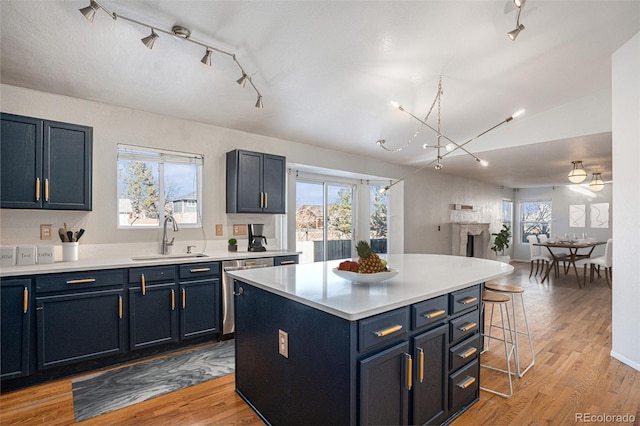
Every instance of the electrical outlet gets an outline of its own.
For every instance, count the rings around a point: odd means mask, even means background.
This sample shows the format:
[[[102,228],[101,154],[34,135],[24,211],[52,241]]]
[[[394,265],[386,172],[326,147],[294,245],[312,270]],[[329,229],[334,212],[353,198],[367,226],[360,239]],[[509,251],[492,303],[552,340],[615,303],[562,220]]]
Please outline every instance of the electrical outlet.
[[[238,236],[247,235],[247,225],[233,225],[233,234],[234,236]]]
[[[223,234],[223,225],[221,224],[216,224],[215,226],[215,230],[216,236],[222,236]]]
[[[43,240],[52,240],[53,236],[53,225],[51,224],[41,224],[40,227],[40,239]]]
[[[288,358],[288,333],[284,331],[280,330],[279,329],[278,338],[278,342],[279,354],[286,358]]]

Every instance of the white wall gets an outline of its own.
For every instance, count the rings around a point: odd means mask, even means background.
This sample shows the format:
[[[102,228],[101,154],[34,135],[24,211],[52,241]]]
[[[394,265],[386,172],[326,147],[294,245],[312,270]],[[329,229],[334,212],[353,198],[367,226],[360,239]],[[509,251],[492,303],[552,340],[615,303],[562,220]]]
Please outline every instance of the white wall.
[[[404,228],[405,244],[404,249],[406,253],[420,253],[451,254],[451,222],[468,222],[489,223],[491,232],[498,232],[502,224],[501,218],[502,198],[513,199],[513,190],[481,182],[458,177],[435,171],[425,170],[411,175],[404,181],[404,209],[405,213]],[[474,211],[453,211],[453,204],[474,205]],[[511,248],[504,253],[511,255]],[[489,251],[491,257],[496,253]],[[394,191],[395,185],[390,191]],[[493,241],[492,237],[490,247]]]
[[[386,177],[395,179],[405,175],[410,169],[388,163],[293,142],[214,126],[206,124],[42,92],[1,84],[0,91],[3,112],[92,126],[93,130],[93,212],[83,212],[21,210],[1,209],[0,242],[4,244],[39,244],[39,224],[53,224],[55,230],[66,222],[75,229],[86,228],[83,244],[160,243],[162,233],[157,230],[117,230],[116,197],[116,147],[118,143],[176,150],[204,154],[204,179],[203,222],[207,240],[227,241],[233,224],[264,223],[270,248],[286,248],[286,228],[280,229],[279,216],[269,215],[225,214],[225,152],[238,148],[284,155],[288,162],[307,164],[315,167],[349,171],[353,174],[378,175],[383,172]],[[189,241],[203,240],[202,230],[182,228],[176,236],[176,250]],[[224,236],[215,237],[215,224],[224,224]],[[239,238],[239,245],[246,244],[246,239]],[[295,198],[292,204],[295,211]],[[288,212],[292,205],[290,199]]]
[[[612,332],[613,338],[611,355],[640,371],[640,311],[638,302],[640,298],[640,228],[639,224],[640,204],[640,50],[640,32],[612,55],[612,93],[613,168],[615,173],[616,185],[613,191],[613,201],[619,206],[625,206],[615,210],[613,217],[615,225],[613,236],[614,243],[613,258],[613,281]]]
[[[611,217],[613,206],[611,195],[613,185],[607,184],[601,192],[592,192],[593,196],[588,196],[582,193],[573,191],[567,186],[540,188],[522,188],[515,191],[514,208],[515,223],[514,238],[514,259],[528,261],[530,257],[529,247],[528,243],[521,243],[522,237],[519,224],[520,213],[519,208],[519,202],[523,200],[532,201],[552,200],[552,213],[551,236],[555,235],[561,237],[567,233],[571,238],[575,232],[578,239],[583,232],[590,238],[595,238],[601,241],[605,241],[612,236],[612,222]],[[610,228],[590,228],[591,217],[590,212],[590,205],[597,203],[609,203]],[[585,228],[569,227],[569,205],[584,205],[586,210]],[[594,249],[593,256],[599,256],[604,254],[604,246],[599,246]]]

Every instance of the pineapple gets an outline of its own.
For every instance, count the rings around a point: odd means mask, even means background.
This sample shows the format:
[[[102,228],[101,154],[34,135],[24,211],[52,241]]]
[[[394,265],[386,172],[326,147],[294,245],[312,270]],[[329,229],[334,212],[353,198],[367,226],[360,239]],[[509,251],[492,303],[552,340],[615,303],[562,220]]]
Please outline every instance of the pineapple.
[[[359,241],[356,246],[356,250],[359,257],[358,264],[359,264],[358,273],[375,273],[384,271],[385,267],[379,256],[372,251],[368,243],[364,241]]]

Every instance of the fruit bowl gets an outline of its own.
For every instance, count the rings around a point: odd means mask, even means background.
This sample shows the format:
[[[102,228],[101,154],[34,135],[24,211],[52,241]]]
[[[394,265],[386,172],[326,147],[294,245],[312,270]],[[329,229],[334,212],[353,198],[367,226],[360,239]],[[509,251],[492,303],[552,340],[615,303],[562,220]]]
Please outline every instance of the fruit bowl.
[[[339,270],[336,268],[332,268],[333,273],[342,278],[353,282],[364,283],[370,283],[381,282],[389,279],[393,277],[399,273],[399,270],[390,268],[389,271],[374,273],[367,274],[354,272],[343,270]]]

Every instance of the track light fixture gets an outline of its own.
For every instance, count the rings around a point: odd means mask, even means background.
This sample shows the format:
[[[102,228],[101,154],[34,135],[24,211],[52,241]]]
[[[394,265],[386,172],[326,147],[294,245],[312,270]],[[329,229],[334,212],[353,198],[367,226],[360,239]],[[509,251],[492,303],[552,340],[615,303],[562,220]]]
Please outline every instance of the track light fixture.
[[[587,177],[587,173],[582,164],[582,161],[572,161],[573,166],[572,170],[568,173],[568,179],[573,183],[582,183]]]
[[[259,98],[255,104],[256,108],[263,108],[262,95],[237,59],[235,53],[229,52],[207,44],[194,40],[190,38],[190,32],[187,28],[180,26],[174,26],[170,31],[159,28],[110,11],[96,0],[90,0],[90,5],[79,10],[86,19],[93,23],[97,10],[102,10],[115,20],[121,19],[137,25],[151,29],[151,34],[141,39],[142,42],[147,48],[152,49],[155,42],[159,37],[158,33],[166,34],[185,41],[205,48],[205,54],[201,61],[205,65],[211,65],[211,56],[214,51],[221,54],[231,57],[242,73],[242,77],[236,82],[244,88],[248,80]]]
[[[151,50],[152,49],[156,39],[160,38],[159,37],[155,32],[153,28],[151,28],[151,33],[150,35],[143,38],[141,40],[144,45]]]
[[[494,129],[524,114],[525,110],[521,109],[494,126],[461,144],[455,142],[441,132],[441,110],[440,105],[443,92],[442,87],[442,75],[439,81],[437,94],[426,116],[422,119],[407,110],[398,103],[394,101],[390,102],[392,106],[407,114],[419,122],[420,126],[406,144],[396,149],[390,149],[385,146],[386,141],[383,138],[375,142],[383,149],[390,152],[398,152],[406,148],[418,135],[424,126],[437,133],[437,143],[434,145],[423,144],[424,149],[432,148],[436,149],[436,159],[427,164],[428,165],[435,163],[435,170],[441,170],[444,166],[441,160],[453,152],[459,149],[463,151],[473,158],[483,167],[488,167],[488,161],[481,159],[466,149],[464,146]],[[427,120],[437,104],[437,129],[427,123]],[[444,146],[442,140],[443,139],[448,142]]]
[[[525,26],[519,22],[521,12],[523,7],[527,0],[512,0],[517,10],[516,24],[516,28],[511,31],[507,32],[508,37],[513,41],[515,41],[521,31],[525,30]]]

